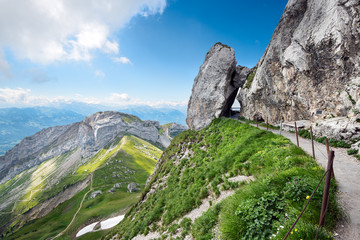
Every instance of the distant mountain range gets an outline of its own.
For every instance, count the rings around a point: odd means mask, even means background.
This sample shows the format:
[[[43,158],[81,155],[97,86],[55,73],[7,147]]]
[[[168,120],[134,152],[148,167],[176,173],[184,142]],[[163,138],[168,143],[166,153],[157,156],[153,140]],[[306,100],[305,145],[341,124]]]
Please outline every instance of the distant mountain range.
[[[0,155],[4,155],[6,151],[10,149],[18,143],[25,137],[32,135],[37,132],[45,128],[61,125],[66,125],[72,123],[81,121],[85,116],[81,114],[69,110],[43,107],[36,107],[32,108],[6,108],[0,109]]]
[[[30,136],[43,129],[56,126],[69,124],[82,121],[85,116],[93,114],[100,111],[113,110],[138,116],[141,120],[154,120],[158,121],[162,124],[173,122],[180,124],[185,124],[186,115],[185,112],[185,108],[174,109],[166,107],[160,108],[154,108],[147,106],[129,106],[125,108],[110,109],[110,107],[98,105],[79,103],[74,103],[70,104],[65,104],[54,107],[43,107],[21,108],[0,108],[0,155],[4,155],[6,151],[12,148],[24,138]]]
[[[147,106],[134,106],[136,107],[132,107],[123,109],[118,109],[119,113],[120,112],[126,113],[138,116],[140,119],[145,120],[154,120],[159,121],[160,124],[165,124],[170,122],[174,122],[180,124],[186,125],[185,118],[186,120],[186,114],[181,111],[175,109],[165,108],[154,108]]]

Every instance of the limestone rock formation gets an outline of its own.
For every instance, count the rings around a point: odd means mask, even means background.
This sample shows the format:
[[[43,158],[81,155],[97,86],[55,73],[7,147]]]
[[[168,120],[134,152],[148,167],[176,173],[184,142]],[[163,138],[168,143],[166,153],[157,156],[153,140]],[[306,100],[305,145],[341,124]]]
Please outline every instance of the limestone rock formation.
[[[92,192],[90,198],[92,199],[97,197],[97,196],[102,194],[102,191],[101,190],[97,190],[99,191]]]
[[[345,140],[349,142],[359,140],[360,138],[360,125],[354,118],[350,119],[345,117],[336,117],[338,118],[334,118],[323,120],[318,122],[312,126],[314,135],[317,137],[327,136],[329,138],[339,140]]]
[[[198,74],[195,78],[191,96],[189,101],[186,122],[191,129],[198,130],[203,128],[206,126],[215,118],[228,115],[237,93],[238,89],[242,86],[251,70],[245,67],[240,66],[236,67],[235,53],[233,49],[221,43],[216,43],[207,54]]]
[[[241,114],[248,118],[269,118],[270,123],[277,123],[281,121],[291,121],[301,119],[307,119],[312,120],[343,116],[353,116],[359,113],[360,105],[360,16],[360,2],[356,0],[290,0],[287,5],[279,23],[264,54],[258,63],[255,76],[247,81],[237,96],[241,106]]]
[[[50,128],[41,131],[30,137],[25,138],[17,145],[0,158],[0,183],[7,181],[21,172],[34,166],[38,165],[44,161],[75,149],[79,147],[81,157],[86,158],[92,156],[98,151],[109,143],[127,134],[133,135],[149,141],[164,147],[168,146],[170,142],[169,137],[164,133],[159,133],[160,125],[157,121],[142,121],[138,118],[134,116],[117,112],[100,112],[86,118],[81,122],[69,125]]]
[[[138,186],[140,185],[133,182],[130,182],[127,187],[130,193],[131,192],[136,191]]]

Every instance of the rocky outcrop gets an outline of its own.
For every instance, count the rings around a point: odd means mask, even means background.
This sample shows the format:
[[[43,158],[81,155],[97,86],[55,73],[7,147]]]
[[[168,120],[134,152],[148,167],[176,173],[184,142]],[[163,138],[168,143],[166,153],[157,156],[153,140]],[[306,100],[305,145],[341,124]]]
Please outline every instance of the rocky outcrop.
[[[94,155],[98,151],[105,146],[116,139],[128,134],[136,136],[160,146],[167,147],[171,141],[165,133],[160,133],[160,124],[155,121],[142,121],[138,118],[134,116],[117,112],[100,112],[85,118],[82,122],[64,126],[59,126],[43,130],[30,137],[25,138],[17,145],[6,153],[0,160],[0,183],[5,182],[23,171],[37,165],[46,160],[70,151],[76,148],[80,148],[81,158],[87,158]]]
[[[100,190],[96,191],[95,191],[91,193],[90,199],[96,198],[97,196],[102,194],[102,191]]]
[[[127,190],[128,188],[129,192],[133,192],[137,190],[137,187],[140,185],[133,182],[130,182],[127,187]]]
[[[360,140],[360,125],[355,119],[351,119],[344,117],[339,117],[330,119],[323,120],[318,122],[312,126],[314,135],[317,137],[327,136],[329,138],[339,140],[345,140],[349,142],[356,141]]]
[[[186,122],[190,129],[198,130],[203,128],[206,126],[215,118],[229,115],[231,107],[235,99],[238,90],[243,84],[247,76],[250,72],[249,68],[238,66],[236,68],[235,51],[230,47],[220,43],[216,43],[207,54],[198,74],[195,79],[193,84],[192,93],[189,101]]]
[[[272,37],[271,41],[264,54],[258,63],[256,73],[253,79],[248,80],[237,96],[241,106],[241,114],[248,118],[268,118],[269,122],[276,123],[301,119],[317,120],[330,117],[351,116],[358,114],[360,107],[360,26],[360,2],[356,0],[290,0]]]

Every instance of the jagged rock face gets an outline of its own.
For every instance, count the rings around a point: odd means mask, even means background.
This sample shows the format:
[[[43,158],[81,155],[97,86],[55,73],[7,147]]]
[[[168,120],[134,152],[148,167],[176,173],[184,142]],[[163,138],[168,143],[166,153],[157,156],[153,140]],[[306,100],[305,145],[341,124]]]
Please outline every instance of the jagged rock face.
[[[237,97],[241,106],[241,114],[246,117],[255,118],[267,118],[273,123],[303,119],[315,120],[333,116],[351,116],[357,113],[360,108],[360,67],[360,2],[356,0],[289,0],[281,19],[263,56],[257,64],[257,70],[254,78],[251,82],[244,84],[250,87],[240,89]]]
[[[235,53],[233,49],[220,43],[216,43],[207,54],[198,74],[195,79],[193,85],[192,94],[189,101],[186,121],[190,129],[198,130],[205,127],[215,118],[228,115],[239,88],[245,81],[249,69],[241,66],[236,67]]]
[[[163,141],[160,140],[160,136],[158,131],[160,128],[160,124],[156,121],[142,121],[135,116],[114,112],[105,112],[92,115],[84,119],[80,126],[79,131],[80,146],[81,146],[83,156],[87,157],[92,155],[111,141],[118,137],[121,137],[125,134],[131,134],[154,143],[158,143],[166,148],[169,144],[167,143],[163,144]]]
[[[64,126],[59,126],[46,129],[41,131],[30,137],[25,138],[17,145],[6,153],[0,160],[0,184],[10,179],[23,171],[39,164],[44,161],[72,150],[80,147],[81,157],[86,158],[93,156],[98,151],[105,146],[116,139],[128,134],[136,136],[159,145],[166,147],[170,144],[170,139],[165,133],[159,134],[160,124],[154,121],[142,121],[135,116],[124,114],[117,112],[105,112],[103,113],[97,113],[86,118],[82,122]]]
[[[45,129],[29,137],[24,138],[20,143],[6,153],[0,160],[0,184],[12,178],[21,172],[34,166],[38,165],[42,162],[55,156],[60,155],[73,149],[77,146],[79,141],[77,135],[77,131],[79,123],[69,125],[53,127]]]

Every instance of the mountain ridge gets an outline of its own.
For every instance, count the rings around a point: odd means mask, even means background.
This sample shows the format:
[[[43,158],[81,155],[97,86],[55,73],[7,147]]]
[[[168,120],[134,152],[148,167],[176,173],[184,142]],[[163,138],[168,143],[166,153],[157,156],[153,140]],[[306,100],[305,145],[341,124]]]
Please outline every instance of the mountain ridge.
[[[100,112],[85,118],[83,121],[65,126],[59,126],[45,129],[30,137],[24,139],[12,149],[8,151],[5,155],[0,158],[1,165],[0,170],[0,182],[2,183],[10,179],[23,170],[27,169],[55,156],[63,154],[77,147],[80,147],[81,155],[82,159],[88,157],[106,145],[110,141],[126,133],[134,135],[152,142],[166,148],[171,141],[165,132],[159,133],[162,128],[158,122],[149,120],[143,121],[132,115],[115,112],[109,112]],[[176,128],[182,125],[173,124],[171,126]]]

